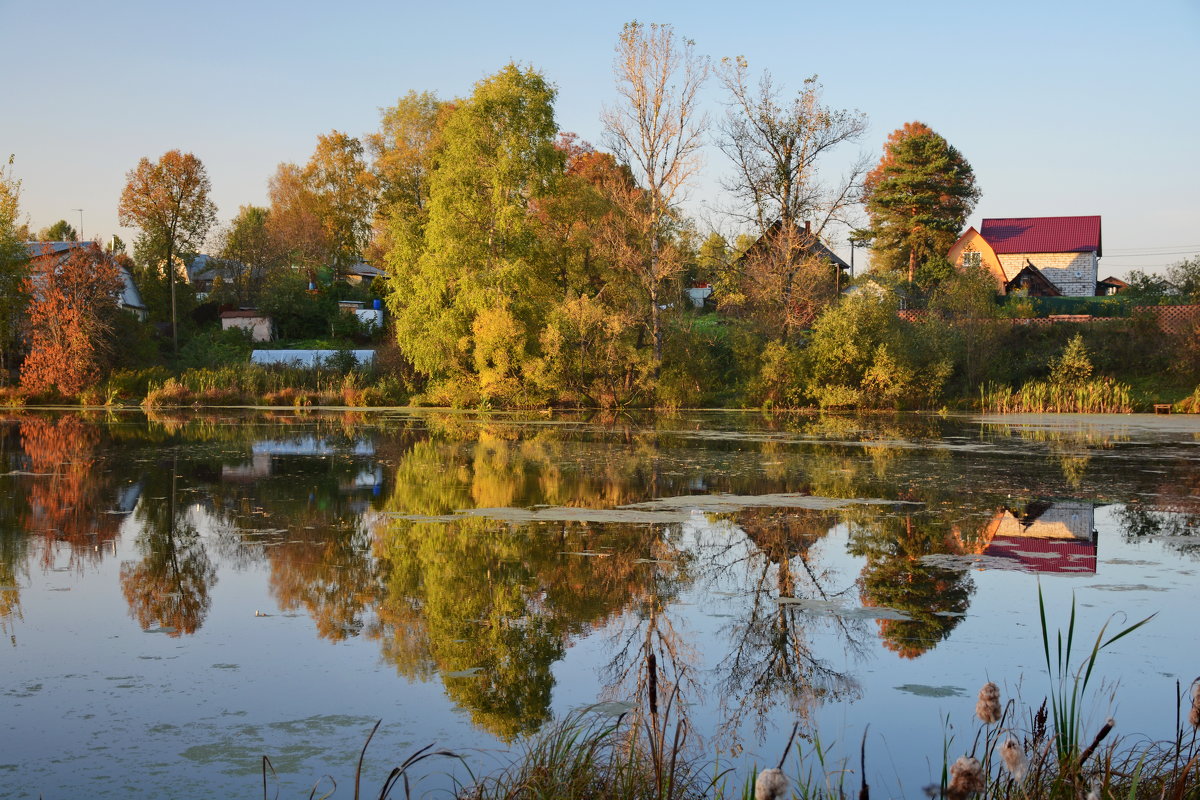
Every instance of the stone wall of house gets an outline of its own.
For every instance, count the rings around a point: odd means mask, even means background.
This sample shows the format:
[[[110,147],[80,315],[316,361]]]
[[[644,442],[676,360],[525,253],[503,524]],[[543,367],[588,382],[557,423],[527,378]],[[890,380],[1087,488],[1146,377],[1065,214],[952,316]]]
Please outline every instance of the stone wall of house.
[[[1024,267],[1027,260],[1040,270],[1065,296],[1094,296],[1098,277],[1098,259],[1094,252],[1084,253],[1035,253],[998,255],[1007,276],[1015,275]]]

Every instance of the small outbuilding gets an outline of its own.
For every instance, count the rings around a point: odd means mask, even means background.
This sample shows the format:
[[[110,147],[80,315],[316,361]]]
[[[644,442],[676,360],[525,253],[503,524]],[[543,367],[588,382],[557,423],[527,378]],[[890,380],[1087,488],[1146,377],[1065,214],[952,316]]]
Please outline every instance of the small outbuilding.
[[[220,312],[222,330],[237,328],[248,331],[251,336],[252,341],[259,342],[271,341],[273,337],[273,322],[271,317],[255,309],[237,309]]]

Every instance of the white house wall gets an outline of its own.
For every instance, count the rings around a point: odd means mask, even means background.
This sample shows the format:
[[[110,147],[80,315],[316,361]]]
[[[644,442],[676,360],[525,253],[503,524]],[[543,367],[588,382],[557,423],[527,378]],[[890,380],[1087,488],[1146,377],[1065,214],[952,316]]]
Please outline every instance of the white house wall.
[[[1098,259],[1095,252],[1082,253],[1048,253],[1002,254],[998,256],[1005,273],[1011,279],[1025,266],[1027,259],[1039,270],[1066,296],[1091,296],[1095,295],[1098,272]]]

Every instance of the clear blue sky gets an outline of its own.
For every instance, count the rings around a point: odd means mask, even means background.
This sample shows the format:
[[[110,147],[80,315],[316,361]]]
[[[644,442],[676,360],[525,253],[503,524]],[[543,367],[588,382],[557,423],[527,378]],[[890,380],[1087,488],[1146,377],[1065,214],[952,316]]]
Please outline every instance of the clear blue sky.
[[[828,104],[866,111],[872,126],[861,148],[876,159],[887,133],[909,120],[923,120],[957,146],[973,165],[983,193],[972,222],[984,217],[1102,214],[1105,251],[1101,273],[1124,275],[1130,267],[1155,268],[1200,252],[1200,66],[1200,1],[1154,0],[1147,2],[790,2],[786,3],[608,2],[585,4],[518,2],[205,2],[0,2],[0,154],[16,154],[15,175],[23,180],[23,207],[34,230],[63,217],[77,227],[82,207],[86,237],[135,234],[117,227],[116,206],[127,172],[143,156],[155,158],[172,147],[193,152],[207,165],[222,222],[245,203],[265,204],[267,179],[280,161],[306,161],[319,134],[334,128],[359,136],[376,128],[380,109],[410,89],[431,90],[446,98],[468,94],[473,83],[513,59],[540,68],[559,89],[559,126],[600,144],[599,111],[613,99],[611,68],[614,41],[624,21],[669,22],[714,58],[741,54],[793,89],[809,74],[820,74]],[[725,156],[710,146],[703,178],[691,194],[690,209],[711,224],[727,225],[714,213]],[[722,113],[717,84],[709,83],[705,97],[713,117]]]

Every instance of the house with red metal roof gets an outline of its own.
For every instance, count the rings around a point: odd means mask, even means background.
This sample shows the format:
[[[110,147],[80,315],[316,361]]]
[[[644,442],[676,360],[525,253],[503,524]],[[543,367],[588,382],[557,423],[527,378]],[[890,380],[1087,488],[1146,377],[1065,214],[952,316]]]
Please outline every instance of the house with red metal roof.
[[[972,266],[985,268],[997,279],[998,288],[1005,293],[1021,292],[1037,296],[1095,296],[1098,290],[1098,260],[1102,255],[1101,216],[1069,216],[984,219],[979,230],[972,227],[962,234],[948,254],[948,259],[957,267]]]

